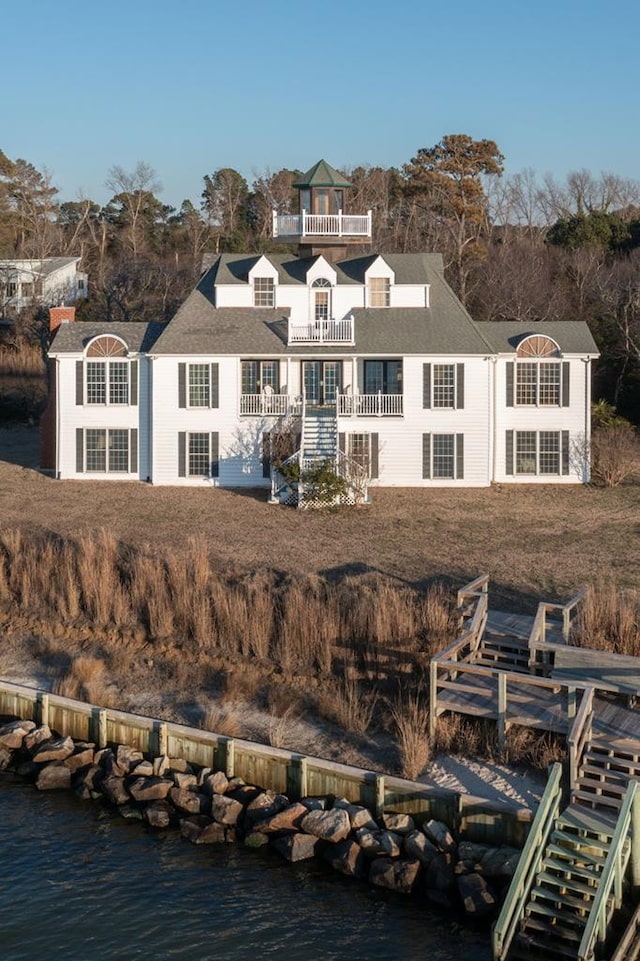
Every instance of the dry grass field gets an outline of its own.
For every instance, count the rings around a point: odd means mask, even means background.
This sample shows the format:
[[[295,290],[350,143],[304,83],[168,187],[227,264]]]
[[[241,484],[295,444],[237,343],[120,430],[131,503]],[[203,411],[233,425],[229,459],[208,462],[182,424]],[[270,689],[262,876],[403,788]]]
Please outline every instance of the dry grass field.
[[[434,750],[495,753],[495,734],[454,720],[441,726],[440,744],[425,741],[426,670],[430,656],[454,637],[454,590],[480,573],[491,574],[491,606],[533,613],[538,599],[566,599],[583,586],[597,586],[584,627],[590,639],[636,654],[639,641],[637,594],[621,601],[618,588],[640,589],[640,485],[615,488],[499,487],[481,490],[373,490],[369,507],[307,513],[267,504],[267,492],[155,487],[137,483],[55,481],[37,471],[38,431],[24,426],[0,430],[0,673],[99,703],[166,717],[383,770],[395,767],[416,777]],[[526,760],[545,768],[558,749],[555,743],[515,729],[503,760]]]
[[[377,572],[418,588],[436,577],[455,587],[483,572],[490,572],[492,605],[532,612],[538,599],[562,600],[583,586],[612,580],[621,587],[640,588],[640,484],[628,484],[618,488],[505,486],[476,490],[373,489],[371,506],[334,512],[304,512],[268,504],[265,490],[233,491],[187,488],[160,488],[137,483],[56,481],[37,472],[37,432],[33,428],[0,429],[0,526],[52,531],[67,535],[104,528],[128,545],[150,544],[160,549],[180,547],[193,533],[206,537],[214,564],[223,570],[271,570],[296,574],[319,573],[332,580],[359,573]]]

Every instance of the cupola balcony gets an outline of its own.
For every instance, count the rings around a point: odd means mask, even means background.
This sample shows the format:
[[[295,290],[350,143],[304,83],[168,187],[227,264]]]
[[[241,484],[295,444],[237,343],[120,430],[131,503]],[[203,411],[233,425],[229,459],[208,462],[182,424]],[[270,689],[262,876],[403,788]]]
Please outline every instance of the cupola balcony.
[[[330,214],[312,214],[304,210],[299,214],[279,214],[273,211],[273,238],[285,241],[311,241],[321,239],[340,239],[341,243],[352,241],[361,243],[371,240],[372,228],[372,212],[363,215],[345,214],[341,211]]]

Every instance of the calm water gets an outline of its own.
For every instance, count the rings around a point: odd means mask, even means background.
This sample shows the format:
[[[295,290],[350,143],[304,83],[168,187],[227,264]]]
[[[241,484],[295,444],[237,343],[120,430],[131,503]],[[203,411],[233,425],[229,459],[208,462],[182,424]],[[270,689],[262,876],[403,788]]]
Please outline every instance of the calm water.
[[[40,794],[34,787],[0,773],[0,956],[3,961],[176,961],[245,961],[252,957],[290,961],[344,961],[490,961],[489,933],[468,930],[438,913],[336,875],[322,865],[291,866],[269,851],[251,852],[238,845],[197,847],[182,840],[177,833],[152,834],[139,822],[127,822],[94,802],[83,802],[68,794]]]

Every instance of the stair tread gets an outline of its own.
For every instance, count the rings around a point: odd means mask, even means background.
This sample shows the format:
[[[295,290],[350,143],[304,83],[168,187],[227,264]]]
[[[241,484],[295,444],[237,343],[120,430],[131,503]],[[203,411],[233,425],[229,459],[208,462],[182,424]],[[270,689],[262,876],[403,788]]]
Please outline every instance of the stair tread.
[[[577,790],[572,793],[572,797],[580,801],[586,801],[603,806],[619,810],[621,804],[620,800],[601,793],[592,793]]]
[[[543,953],[543,957],[548,958],[552,956],[575,959],[576,957],[576,949],[574,944],[564,944],[558,939],[553,925],[549,925],[548,927],[541,929],[539,933],[535,933],[529,934],[525,932],[521,932],[516,935],[517,943],[523,948],[529,948],[540,949]],[[548,939],[551,934],[554,942],[550,943]]]
[[[582,830],[587,830],[612,839],[615,830],[615,820],[607,813],[597,815],[589,809],[577,804],[573,804],[562,812],[558,819],[558,825],[566,826]]]
[[[581,897],[573,897],[569,895],[560,895],[557,890],[547,888],[537,884],[531,891],[531,901],[541,899],[550,902],[556,905],[562,905],[563,907],[587,914],[590,906],[590,900],[586,900]]]
[[[589,884],[578,879],[555,875],[552,871],[542,871],[537,877],[537,883],[542,882],[545,884],[560,888],[564,888],[573,893],[585,895],[592,899],[597,892],[598,875],[593,876],[593,880],[596,884]]]
[[[568,913],[552,907],[542,901],[534,901],[528,903],[526,907],[526,915],[523,921],[524,929],[530,925],[541,926],[548,925],[551,920],[556,930],[568,940],[580,940],[584,928],[586,924],[586,917]],[[547,918],[546,922],[538,920],[538,918]]]
[[[627,790],[627,783],[618,783],[586,777],[579,776],[578,781],[579,789],[591,789],[598,797],[600,792],[608,792],[619,797],[623,797]]]
[[[583,851],[577,852],[573,849],[551,843],[547,847],[547,852],[560,857],[566,857],[571,859],[569,863],[582,862],[587,862],[601,868],[605,865],[606,856],[598,855]]]
[[[552,870],[561,871],[569,875],[588,880],[598,881],[601,873],[600,869],[604,864],[604,858],[600,860],[600,864],[593,863],[589,868],[579,863],[574,863],[572,860],[554,856],[555,850],[551,855],[546,854],[542,864]]]
[[[599,766],[588,763],[582,763],[580,766],[580,774],[593,775],[597,777],[609,779],[614,779],[616,783],[620,783],[626,786],[628,784],[629,778],[626,772]]]

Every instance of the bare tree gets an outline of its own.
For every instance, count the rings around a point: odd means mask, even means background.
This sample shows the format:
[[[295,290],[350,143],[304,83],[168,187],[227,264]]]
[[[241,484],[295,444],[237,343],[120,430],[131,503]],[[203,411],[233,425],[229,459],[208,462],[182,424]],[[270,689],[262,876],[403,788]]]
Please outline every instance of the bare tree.
[[[149,164],[139,161],[133,171],[127,171],[122,167],[118,165],[111,167],[105,185],[117,196],[118,200],[122,205],[127,217],[127,236],[134,259],[138,257],[143,239],[143,219],[145,208],[148,203],[150,195],[160,192],[162,188],[155,171]]]

